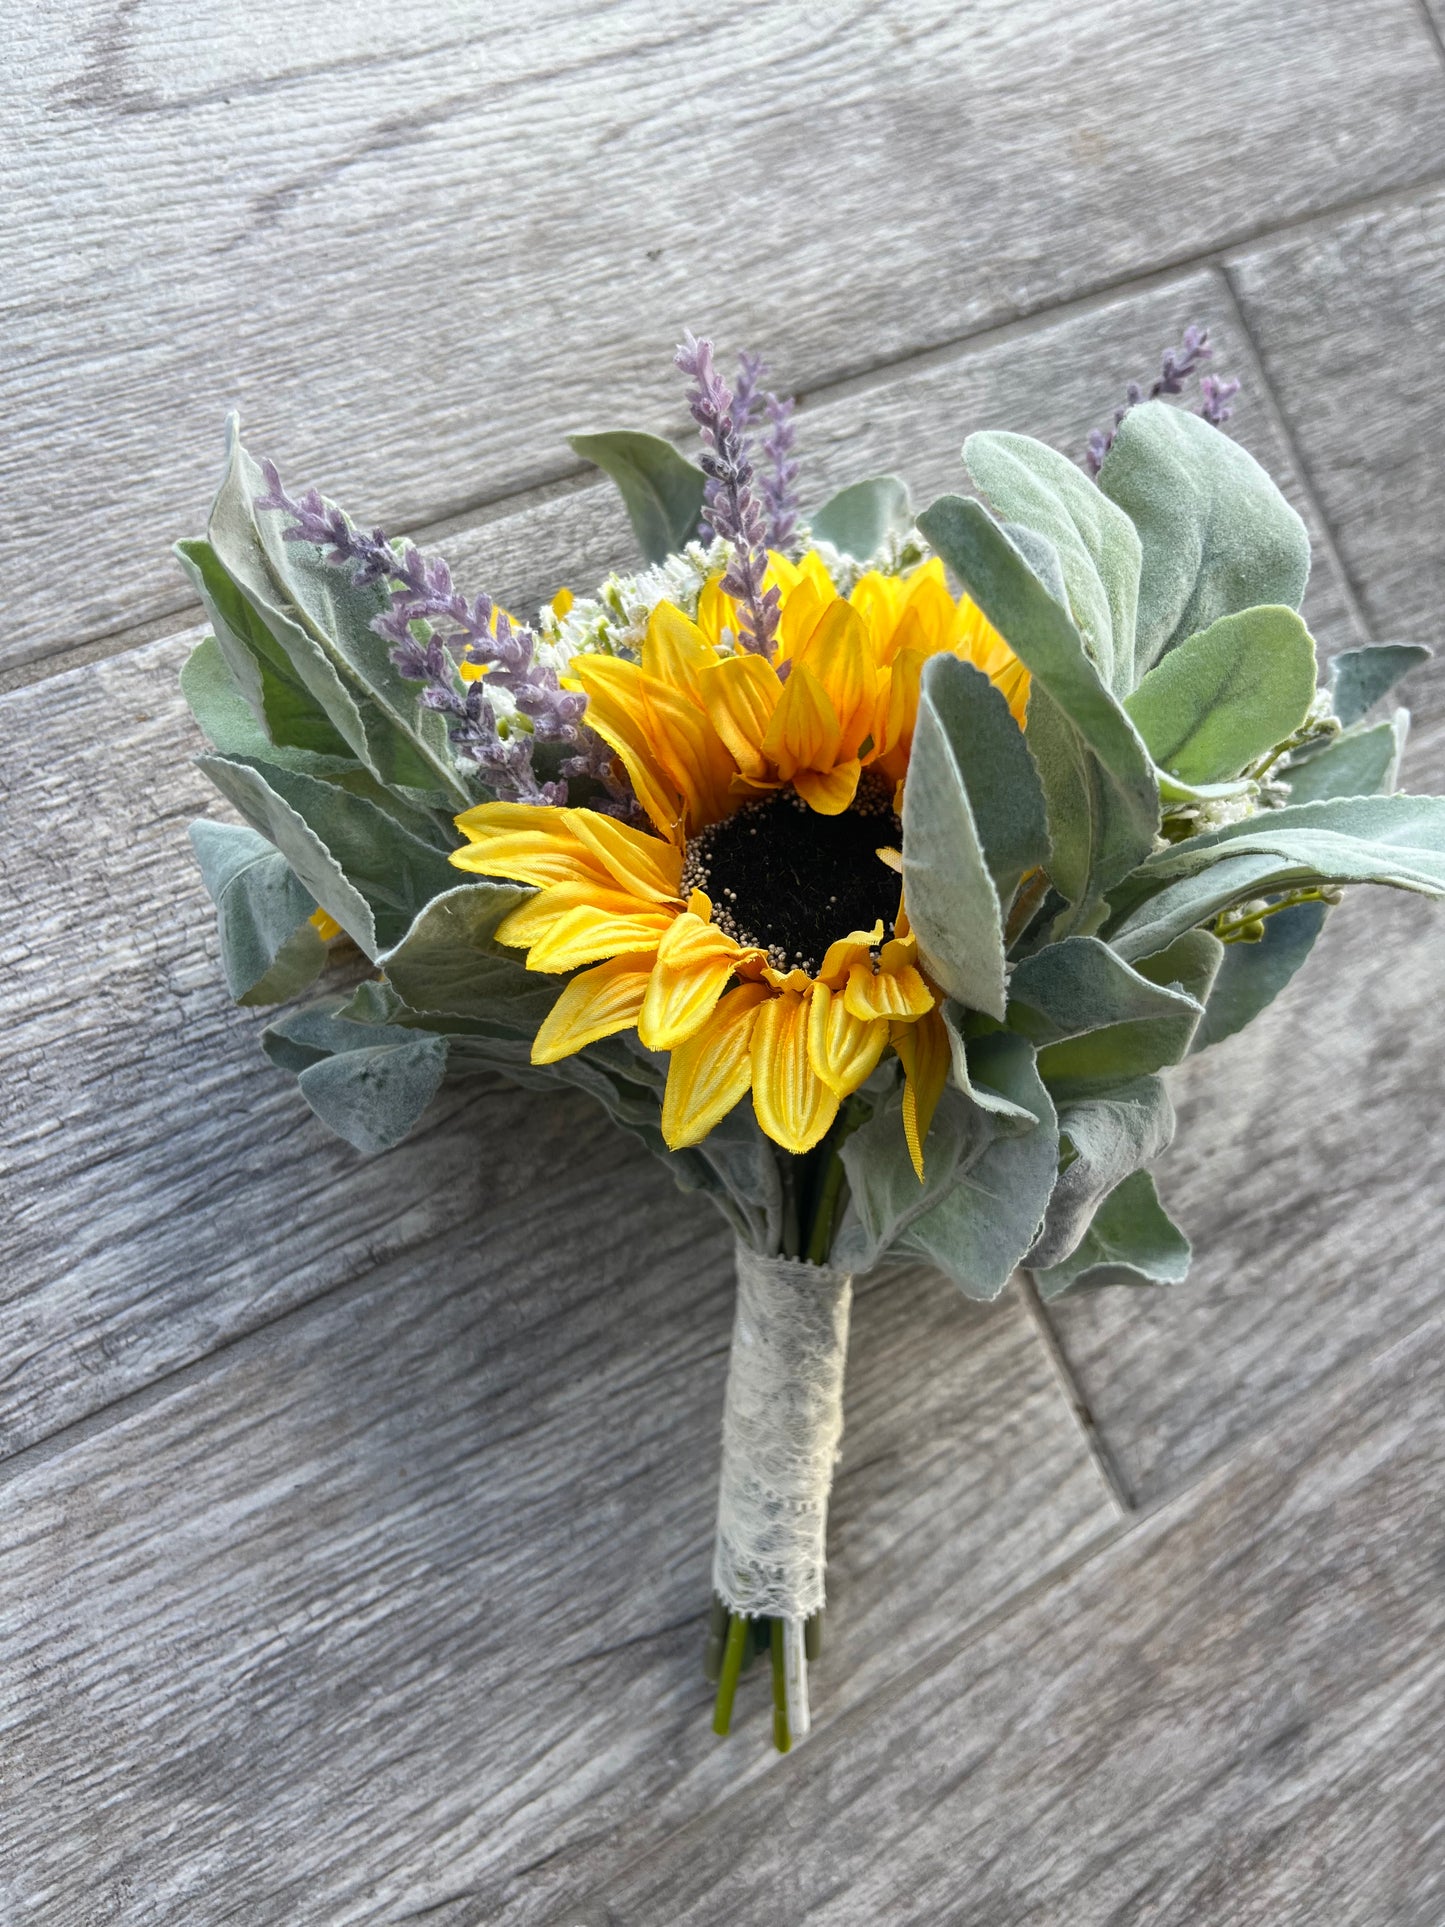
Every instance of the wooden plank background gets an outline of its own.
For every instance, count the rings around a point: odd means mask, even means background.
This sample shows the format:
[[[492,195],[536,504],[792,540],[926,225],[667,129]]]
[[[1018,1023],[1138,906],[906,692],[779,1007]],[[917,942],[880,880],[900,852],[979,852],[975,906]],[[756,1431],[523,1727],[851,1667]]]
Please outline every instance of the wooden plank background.
[[[8,267],[0,292],[2,949],[8,1074],[0,1085],[0,1920],[30,1923],[603,1922],[1439,1922],[1441,1469],[1441,926],[1419,901],[1353,892],[1293,991],[1255,1029],[1183,1067],[1164,1189],[1200,1249],[1188,1287],[1039,1308],[1023,1285],[983,1312],[919,1271],[879,1276],[860,1291],[814,1742],[776,1761],[754,1681],[733,1741],[712,1741],[698,1663],[728,1311],[729,1251],[720,1221],[576,1098],[539,1102],[482,1082],[446,1091],[411,1144],[367,1162],[328,1136],[255,1050],[260,1019],[228,1005],[184,824],[209,808],[174,675],[197,631],[166,545],[202,525],[228,405],[287,472],[443,547],[464,579],[523,605],[628,557],[614,500],[574,470],[564,430],[619,421],[683,432],[668,346],[682,322],[769,350],[800,411],[809,491],[896,466],[922,498],[954,482],[964,433],[1009,424],[1074,451],[1188,319],[1205,319],[1245,391],[1235,426],[1302,510],[1317,548],[1307,612],[1323,646],[1433,631],[1445,591],[1445,50],[1419,0],[1226,0],[1187,19],[1139,0],[849,8],[458,5],[377,12],[65,2],[17,26],[0,124]],[[1445,677],[1418,676],[1409,784],[1445,785]]]

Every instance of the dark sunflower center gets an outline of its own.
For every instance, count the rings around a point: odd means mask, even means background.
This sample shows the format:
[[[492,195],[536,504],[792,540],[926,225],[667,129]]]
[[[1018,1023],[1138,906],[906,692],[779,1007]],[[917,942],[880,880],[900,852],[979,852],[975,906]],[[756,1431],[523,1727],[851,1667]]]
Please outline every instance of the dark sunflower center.
[[[875,854],[880,847],[900,847],[902,830],[883,786],[865,776],[852,807],[836,816],[813,811],[793,789],[785,788],[747,804],[731,818],[702,830],[688,845],[682,884],[684,896],[696,887],[709,895],[716,923],[737,941],[763,949],[778,970],[798,966],[816,974],[831,942],[856,930],[869,930],[881,919],[886,937],[891,935],[899,901],[900,877]]]

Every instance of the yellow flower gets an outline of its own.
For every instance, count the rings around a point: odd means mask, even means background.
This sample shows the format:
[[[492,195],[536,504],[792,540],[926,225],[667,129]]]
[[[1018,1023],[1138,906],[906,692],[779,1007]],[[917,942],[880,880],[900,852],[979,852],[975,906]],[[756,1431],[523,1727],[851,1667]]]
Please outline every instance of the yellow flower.
[[[653,610],[639,663],[605,655],[574,657],[568,681],[588,696],[587,721],[619,756],[652,829],[635,828],[590,810],[489,802],[455,819],[469,842],[450,859],[461,869],[535,885],[537,892],[499,926],[499,940],[526,950],[529,969],[572,975],[534,1040],[533,1062],[555,1062],[599,1038],[634,1027],[646,1048],[670,1054],[661,1130],[674,1150],[699,1142],[750,1090],[761,1129],[794,1154],[814,1148],[890,1046],[905,1070],[904,1126],[920,1179],[925,1136],[948,1074],[949,1052],[937,991],[921,968],[896,877],[900,803],[925,660],[947,649],[972,661],[998,685],[1022,725],[1028,673],[971,602],[953,600],[936,559],[903,578],[870,572],[843,598],[816,552],[795,563],[773,555],[768,576],[782,594],[777,649],[771,661],[736,648],[737,613],[715,578],[702,590],[696,622],[668,602]]]

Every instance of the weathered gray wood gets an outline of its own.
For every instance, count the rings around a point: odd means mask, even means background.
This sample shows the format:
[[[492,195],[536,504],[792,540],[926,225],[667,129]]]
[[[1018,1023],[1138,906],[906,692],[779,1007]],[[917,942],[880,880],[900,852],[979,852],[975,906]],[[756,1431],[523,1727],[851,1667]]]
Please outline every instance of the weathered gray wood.
[[[682,423],[667,351],[681,322],[774,349],[782,382],[805,390],[1259,231],[1264,182],[1272,222],[1438,173],[1445,161],[1445,72],[1413,0],[1303,0],[1288,8],[1224,0],[1180,22],[1152,0],[1063,9],[1053,0],[995,0],[926,9],[892,0],[844,14],[777,0],[734,22],[695,0],[662,15],[644,0],[550,12],[513,1],[362,24],[354,7],[262,4],[246,12],[69,2],[12,35],[23,82],[1,101],[7,246],[0,385],[6,660],[16,663],[180,606],[166,544],[192,527],[215,472],[222,412],[236,404],[290,475],[319,474],[363,515],[412,526],[569,471],[564,431],[597,422]]]
[[[1445,1333],[1437,1323],[1336,1386],[1170,1507],[893,1693],[861,1707],[770,1779],[744,1792],[554,1921],[610,1927],[665,1920],[672,1927],[856,1927],[879,1920],[942,1927],[1050,1927],[1058,1922],[1295,1927],[1435,1927],[1445,1910],[1438,1738],[1445,1715],[1445,1606],[1438,1490],[1445,1463],[1445,1421],[1439,1396]],[[483,1904],[448,1915],[449,1927],[478,1927],[496,1917]]]
[[[1129,1492],[1150,1498],[1180,1483],[1207,1457],[1257,1428],[1341,1361],[1416,1320],[1445,1293],[1439,1254],[1439,1200],[1445,1193],[1445,1140],[1434,1126],[1445,1063],[1440,987],[1445,938],[1438,906],[1395,893],[1361,888],[1334,912],[1313,956],[1274,1006],[1245,1031],[1168,1074],[1179,1115],[1179,1135],[1157,1169],[1161,1192],[1196,1245],[1189,1282],[1170,1291],[1112,1290],[1060,1301],[1050,1309],[1065,1355]],[[1420,731],[1406,759],[1406,787],[1438,793],[1445,785],[1445,723]]]
[[[263,1062],[253,1040],[265,1017],[230,1008],[215,959],[214,920],[183,834],[187,819],[216,803],[187,760],[198,743],[174,684],[189,640],[158,643],[0,699],[0,726],[10,746],[0,773],[9,836],[0,883],[0,918],[13,954],[3,991],[10,1073],[0,1086],[0,1134],[8,1141],[9,1261],[0,1277],[0,1449],[14,1450],[398,1251],[437,1236],[482,1208],[481,1150],[504,1137],[529,1146],[540,1172],[578,1112],[510,1095],[449,1093],[432,1113],[425,1135],[377,1164],[362,1160],[313,1121],[291,1084]],[[1272,431],[1257,372],[1230,326],[1223,291],[1212,275],[1197,275],[999,338],[806,411],[804,436],[829,484],[898,465],[923,497],[957,480],[962,435],[977,425],[1022,425],[1076,449],[1129,374],[1144,372],[1191,316],[1220,317],[1220,366],[1238,368],[1252,391],[1238,418],[1241,432],[1310,515]],[[449,530],[442,543],[463,582],[490,581],[522,610],[566,581],[582,586],[629,548],[609,485],[521,508],[476,530]],[[1326,556],[1312,585],[1310,609],[1322,637],[1356,639]]]
[[[1228,264],[1246,313],[1371,625],[1380,637],[1413,637],[1440,647],[1445,603],[1445,390],[1434,349],[1445,336],[1445,192],[1386,203],[1340,222],[1315,224],[1242,253]]]
[[[559,1899],[761,1774],[778,1787],[763,1678],[745,1679],[731,1742],[714,1740],[700,1668],[732,1279],[727,1241],[682,1208],[659,1166],[633,1167],[610,1127],[578,1111],[546,1177],[528,1162],[540,1142],[520,1118],[491,1148],[489,1214],[234,1347],[205,1370],[63,1452],[15,1461],[0,1504],[0,1918],[56,1926],[399,1921],[468,1891],[489,1923],[545,1919]],[[819,1730],[1058,1559],[1083,1549],[1118,1519],[1021,1305],[970,1308],[933,1277],[901,1272],[859,1289],[833,1537],[834,1633],[814,1679]]]

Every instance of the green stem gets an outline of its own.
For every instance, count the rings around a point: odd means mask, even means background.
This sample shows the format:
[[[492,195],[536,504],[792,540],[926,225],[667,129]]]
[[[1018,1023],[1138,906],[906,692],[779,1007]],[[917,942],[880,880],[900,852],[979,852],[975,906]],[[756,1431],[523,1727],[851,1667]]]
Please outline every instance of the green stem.
[[[1289,908],[1323,900],[1321,890],[1317,887],[1291,893],[1245,917],[1236,916],[1232,921],[1225,912],[1216,920],[1215,931],[1221,942],[1227,943],[1240,940],[1240,933],[1252,925]]]
[[[714,1711],[713,1731],[724,1738],[729,1732],[735,1695],[744,1654],[749,1639],[749,1621],[741,1615],[733,1615],[730,1621],[723,1655]]]
[[[837,1146],[832,1150],[821,1187],[805,1256],[807,1261],[820,1266],[826,1263],[838,1210],[846,1181],[846,1170]]]
[[[779,1617],[771,1621],[771,1645],[773,1708],[773,1734],[775,1747],[781,1753],[788,1753],[791,1745],[788,1716],[786,1689],[783,1621]]]
[[[805,1622],[804,1634],[805,1644],[805,1658],[811,1664],[817,1662],[821,1655],[823,1640],[823,1612],[821,1608]]]
[[[711,1683],[716,1684],[720,1678],[724,1648],[729,1626],[729,1611],[715,1593],[712,1599],[708,1631],[704,1656],[704,1676]]]

